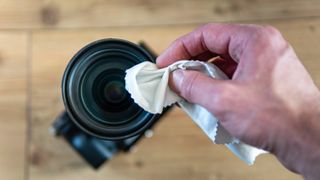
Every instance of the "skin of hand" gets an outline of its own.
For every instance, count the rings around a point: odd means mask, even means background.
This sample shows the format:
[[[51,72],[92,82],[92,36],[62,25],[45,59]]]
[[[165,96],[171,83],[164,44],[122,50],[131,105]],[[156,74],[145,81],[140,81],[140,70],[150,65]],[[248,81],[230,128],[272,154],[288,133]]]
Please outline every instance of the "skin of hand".
[[[217,117],[225,128],[235,137],[246,143],[273,153],[283,165],[292,171],[302,174],[307,179],[316,179],[320,177],[320,93],[309,74],[296,55],[293,49],[277,29],[269,26],[228,24],[207,24],[176,40],[157,58],[157,67],[163,68],[179,60],[194,59],[212,62],[230,76],[231,80],[217,80],[195,71],[177,70],[170,74],[169,84],[170,88],[182,97],[190,102],[203,106]]]

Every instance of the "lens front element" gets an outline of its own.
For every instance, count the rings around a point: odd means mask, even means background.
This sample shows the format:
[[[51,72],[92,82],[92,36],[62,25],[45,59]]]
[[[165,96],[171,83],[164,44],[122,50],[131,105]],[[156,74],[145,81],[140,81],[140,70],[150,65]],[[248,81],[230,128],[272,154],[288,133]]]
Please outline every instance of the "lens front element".
[[[78,52],[73,58],[68,65],[63,78],[62,87],[63,98],[68,113],[76,124],[84,130],[92,135],[107,139],[123,139],[137,134],[146,129],[153,119],[155,119],[155,115],[147,112],[135,104],[129,93],[126,91],[124,78],[126,69],[146,60],[152,61],[150,55],[138,46],[127,41],[115,39],[106,39],[91,43]]]

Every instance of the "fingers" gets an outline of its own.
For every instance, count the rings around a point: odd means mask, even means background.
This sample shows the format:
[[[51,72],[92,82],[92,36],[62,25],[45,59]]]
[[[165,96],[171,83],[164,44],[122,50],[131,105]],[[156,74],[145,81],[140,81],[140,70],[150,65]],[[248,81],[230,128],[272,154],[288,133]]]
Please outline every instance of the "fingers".
[[[227,54],[237,62],[246,46],[248,40],[249,40],[253,30],[257,28],[256,26],[233,25],[229,24],[209,24],[199,28],[192,32],[186,35],[181,37],[171,44],[168,49],[163,52],[157,59],[157,64],[160,68],[165,67],[169,65],[178,60],[191,59],[200,55],[204,53],[209,52],[213,55],[218,54]]]
[[[234,94],[231,93],[234,92],[234,86],[231,81],[216,80],[201,73],[196,71],[184,70],[177,70],[170,74],[169,85],[171,89],[188,101],[192,103],[198,104],[204,107],[208,110],[212,112],[216,115],[222,114],[232,107]]]

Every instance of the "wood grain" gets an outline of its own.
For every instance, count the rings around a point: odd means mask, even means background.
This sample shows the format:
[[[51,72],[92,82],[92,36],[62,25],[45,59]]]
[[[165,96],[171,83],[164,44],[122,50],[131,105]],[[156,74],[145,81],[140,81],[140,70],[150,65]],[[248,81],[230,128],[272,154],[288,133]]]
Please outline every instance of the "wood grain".
[[[30,172],[30,179],[37,180],[76,179],[80,180],[89,178],[93,180],[106,179],[122,180],[127,179],[235,179],[301,179],[301,177],[294,174],[285,169],[272,155],[265,155],[258,158],[256,164],[251,167],[246,165],[222,146],[214,145],[206,137],[181,110],[176,109],[166,116],[158,125],[155,130],[155,135],[150,139],[143,140],[131,154],[121,154],[113,159],[97,172],[90,169],[70,148],[64,141],[55,139],[49,135],[48,129],[53,120],[63,109],[60,92],[60,80],[65,67],[70,58],[82,47],[93,40],[109,37],[117,37],[136,42],[140,40],[144,40],[155,49],[157,53],[162,52],[174,39],[192,30],[195,26],[178,25],[174,26],[136,27],[77,30],[73,29],[65,30],[42,30],[34,32],[32,43],[33,48],[32,55],[33,62],[32,67],[32,138],[30,160],[31,165]],[[264,21],[264,23],[273,25],[280,29],[294,48],[306,67],[312,75],[316,83],[320,86],[320,63],[318,59],[320,53],[315,47],[319,47],[320,31],[320,18],[311,19]]]
[[[302,17],[312,17],[320,15],[320,0],[281,0],[245,0],[241,1],[237,0],[201,0],[197,1],[191,0],[163,0],[159,1],[153,0],[92,0],[88,1],[82,0],[23,0],[1,0],[0,23],[0,29],[60,28],[91,27],[137,26],[144,25],[175,24],[196,23],[217,22],[270,19],[276,19]]]
[[[27,53],[27,34],[18,32],[0,32],[0,92],[1,96],[0,101],[0,156],[0,179],[22,180],[24,176],[25,154],[26,126],[26,97],[27,93],[26,84],[27,83],[26,78],[27,61],[26,57]]]

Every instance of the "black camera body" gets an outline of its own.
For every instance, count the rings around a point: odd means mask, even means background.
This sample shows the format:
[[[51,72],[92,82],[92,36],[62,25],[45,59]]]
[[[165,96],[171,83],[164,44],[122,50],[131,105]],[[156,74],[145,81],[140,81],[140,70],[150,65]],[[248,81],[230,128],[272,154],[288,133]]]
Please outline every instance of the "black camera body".
[[[155,62],[156,56],[144,43],[135,44],[121,39],[103,39],[89,44],[80,50],[70,61],[64,73],[62,81],[62,96],[66,110],[56,119],[52,126],[52,131],[54,135],[63,137],[70,145],[75,150],[95,169],[99,168],[104,162],[119,152],[127,152],[146,134],[150,134],[152,128],[169,109],[168,107],[163,114],[152,114],[145,111],[134,102],[130,95],[125,89],[125,70],[135,65],[144,61],[148,61]]]

